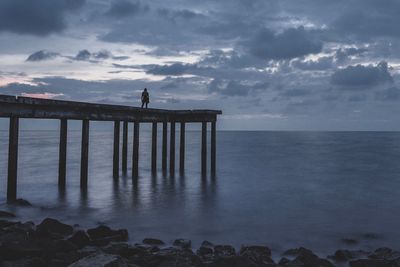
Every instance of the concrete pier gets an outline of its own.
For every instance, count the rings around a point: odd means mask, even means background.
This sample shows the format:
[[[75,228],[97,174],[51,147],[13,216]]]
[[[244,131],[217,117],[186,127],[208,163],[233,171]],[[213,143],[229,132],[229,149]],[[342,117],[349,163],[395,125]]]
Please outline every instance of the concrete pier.
[[[175,131],[176,123],[180,123],[179,170],[182,174],[185,169],[185,130],[188,123],[202,123],[201,140],[201,172],[204,176],[207,171],[207,123],[211,122],[211,174],[216,175],[216,127],[217,115],[222,114],[220,110],[180,110],[144,109],[136,107],[68,101],[41,99],[0,95],[0,117],[10,118],[9,137],[7,195],[7,201],[13,201],[17,199],[18,146],[19,130],[19,119],[56,119],[60,121],[59,164],[58,185],[63,190],[66,185],[66,176],[68,129],[68,120],[78,120],[82,122],[81,157],[80,183],[82,189],[86,190],[88,186],[89,148],[89,129],[90,121],[107,121],[114,122],[113,171],[113,178],[118,181],[120,170],[120,126],[123,121],[122,148],[122,173],[126,176],[128,169],[128,143],[129,123],[133,123],[132,177],[139,177],[139,131],[141,123],[152,123],[151,167],[152,173],[157,173],[157,129],[158,123],[162,123],[162,136],[161,169],[165,175],[168,165],[168,122],[170,126],[170,133],[169,170],[170,176],[175,176]]]

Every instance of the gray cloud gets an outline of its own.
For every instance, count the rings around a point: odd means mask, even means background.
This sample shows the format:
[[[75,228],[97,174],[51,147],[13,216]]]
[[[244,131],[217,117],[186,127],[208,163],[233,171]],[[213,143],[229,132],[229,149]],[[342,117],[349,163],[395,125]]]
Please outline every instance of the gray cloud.
[[[60,54],[44,50],[40,50],[30,55],[29,56],[26,60],[27,61],[34,62],[46,60],[52,59],[58,56]]]
[[[251,54],[257,57],[268,60],[272,59],[277,60],[282,60],[291,59],[307,55],[321,52],[323,46],[322,42],[317,40],[307,31],[302,27],[294,28],[288,29],[281,33],[275,33],[268,29],[264,29],[260,31],[250,40],[244,43],[244,45],[248,46]]]
[[[148,66],[146,73],[156,75],[163,75],[167,76],[170,75],[174,76],[178,76],[186,74],[200,74],[200,72],[208,71],[210,69],[208,68],[199,67],[197,64],[191,64],[173,63],[175,64],[167,65],[152,65]]]
[[[387,62],[381,62],[375,66],[371,65],[367,66],[359,65],[345,67],[347,68],[337,70],[331,77],[331,83],[334,85],[363,89],[382,84],[388,83],[392,83],[393,79],[389,71]]]
[[[312,71],[319,70],[326,70],[331,68],[334,66],[333,57],[322,57],[317,60],[310,60],[306,61],[302,60],[295,60],[292,62],[292,66],[299,69],[304,70],[308,70]]]
[[[149,7],[147,5],[143,5],[142,3],[138,1],[134,2],[123,0],[117,0],[112,2],[109,9],[106,13],[106,15],[113,17],[119,18],[134,15],[141,13],[145,13],[149,11]]]
[[[81,7],[86,0],[37,0],[33,1],[15,0],[2,0],[0,3],[0,31],[5,31],[23,34],[29,34],[42,36],[54,33],[60,32],[66,28],[65,16],[67,12],[74,10]]]
[[[385,89],[375,93],[375,99],[381,101],[390,101],[388,102],[395,101],[399,101],[400,99],[400,89],[396,87],[392,87]]]

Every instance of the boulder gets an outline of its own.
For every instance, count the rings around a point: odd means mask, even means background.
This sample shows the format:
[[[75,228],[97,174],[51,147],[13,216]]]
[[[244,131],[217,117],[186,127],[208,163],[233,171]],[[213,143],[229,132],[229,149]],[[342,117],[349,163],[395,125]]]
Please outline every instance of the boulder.
[[[383,247],[384,248],[379,248],[377,249],[367,257],[374,259],[395,260],[396,260],[400,262],[400,252],[396,251],[393,251],[393,250],[389,248]]]
[[[96,239],[111,238],[113,242],[114,241],[118,242],[119,241],[127,241],[128,239],[128,232],[126,229],[114,230],[113,230],[107,226],[103,225],[87,230],[87,232],[90,238],[94,240]]]
[[[284,265],[286,267],[290,266],[291,267],[303,266],[308,267],[335,267],[332,263],[325,259],[321,259],[310,250],[302,247],[298,248],[289,250],[284,253],[284,255],[291,256],[297,256],[294,260],[289,262]]]
[[[113,242],[111,243],[105,247],[102,248],[103,251],[107,254],[119,255],[121,256],[125,255],[127,250],[128,250],[129,246],[127,243],[125,243],[117,242],[119,243]]]
[[[234,248],[235,247],[233,247],[229,245],[216,245],[214,248],[214,254],[216,258],[227,257],[231,257],[236,256],[236,252]]]
[[[372,259],[360,259],[358,260],[350,261],[349,266],[352,267],[396,267],[400,266],[397,262],[388,260]]]
[[[12,218],[16,217],[15,214],[11,213],[12,212],[2,211],[0,209],[0,217],[8,218]]]
[[[161,240],[152,238],[146,238],[144,239],[143,239],[142,243],[148,245],[161,246],[166,244]]]
[[[12,200],[10,204],[13,204],[19,206],[32,206],[30,202],[24,199],[23,199],[19,198],[21,199],[17,199],[13,201]]]
[[[63,236],[67,236],[72,234],[73,232],[73,227],[69,225],[62,223],[55,219],[50,218],[46,218],[38,225],[36,229],[38,234],[41,235],[57,234]]]
[[[80,249],[90,244],[90,240],[88,236],[85,232],[80,230],[73,234],[74,235],[67,240],[69,241],[75,245]]]
[[[370,253],[359,250],[357,251],[351,250],[337,250],[334,255],[327,257],[337,262],[344,262],[348,261],[352,259],[364,257],[368,255]]]
[[[191,248],[191,240],[183,239],[176,239],[173,243],[173,245],[179,247],[183,249],[187,249]]]
[[[119,256],[102,253],[98,253],[96,254],[90,255],[75,262],[69,265],[69,267],[127,267],[129,266],[127,262]]]
[[[251,262],[257,265],[261,265],[266,264],[273,263],[273,261],[271,258],[271,251],[268,247],[264,246],[242,246],[240,250],[239,255],[246,258]]]

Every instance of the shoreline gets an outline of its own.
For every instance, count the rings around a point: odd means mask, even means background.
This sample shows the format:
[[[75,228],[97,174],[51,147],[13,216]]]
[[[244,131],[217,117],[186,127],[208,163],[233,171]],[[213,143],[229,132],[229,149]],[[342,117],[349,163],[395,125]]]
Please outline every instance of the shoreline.
[[[243,245],[238,249],[228,244],[214,244],[204,240],[200,247],[194,248],[190,240],[184,239],[177,239],[170,244],[154,237],[144,238],[141,243],[129,244],[129,232],[125,229],[112,229],[104,224],[93,228],[83,229],[78,225],[69,225],[52,218],[47,218],[37,225],[32,222],[19,222],[13,213],[0,211],[0,266],[69,266],[73,267],[86,266],[138,266],[142,267],[171,266],[208,266],[212,267],[225,266],[255,267],[259,266],[276,267],[322,267],[345,266],[355,267],[364,266],[384,267],[389,266],[400,266],[400,253],[389,248],[378,248],[373,251],[349,250],[340,250],[332,251],[332,255],[325,257],[320,257],[312,251],[304,247],[288,249],[280,255],[274,255],[269,247],[258,245]]]

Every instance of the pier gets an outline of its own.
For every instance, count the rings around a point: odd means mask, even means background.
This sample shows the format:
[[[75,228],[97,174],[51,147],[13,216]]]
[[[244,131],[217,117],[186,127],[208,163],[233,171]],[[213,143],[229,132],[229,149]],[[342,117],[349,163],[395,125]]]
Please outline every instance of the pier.
[[[122,166],[122,174],[127,175],[128,153],[128,137],[129,123],[133,124],[132,177],[138,177],[139,171],[139,131],[141,123],[152,123],[151,168],[152,174],[158,171],[157,157],[157,133],[158,125],[162,125],[162,159],[161,168],[163,173],[167,173],[168,123],[170,130],[169,172],[170,176],[175,176],[175,131],[177,123],[180,128],[179,151],[179,172],[183,173],[185,169],[185,131],[187,123],[201,123],[201,175],[207,175],[207,128],[209,123],[211,127],[211,142],[210,146],[211,162],[210,171],[213,176],[216,172],[216,129],[217,115],[222,114],[220,110],[183,110],[143,109],[137,107],[69,101],[41,99],[35,98],[0,95],[0,117],[9,118],[9,143],[7,189],[7,200],[12,202],[17,199],[18,144],[19,118],[38,119],[54,119],[60,121],[59,164],[58,185],[62,190],[66,185],[66,170],[68,127],[68,120],[78,120],[82,121],[80,185],[83,190],[87,189],[88,182],[89,150],[89,141],[90,121],[108,121],[114,123],[113,170],[113,179],[119,179],[120,165]],[[120,161],[121,135],[121,123],[122,125],[122,156]]]

